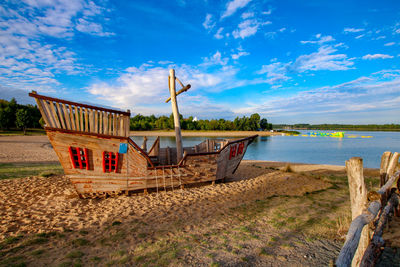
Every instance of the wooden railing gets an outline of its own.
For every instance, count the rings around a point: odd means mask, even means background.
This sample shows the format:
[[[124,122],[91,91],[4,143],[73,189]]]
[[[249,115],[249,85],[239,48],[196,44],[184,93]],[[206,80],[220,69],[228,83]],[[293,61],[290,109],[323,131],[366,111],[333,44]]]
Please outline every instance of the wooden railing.
[[[89,105],[58,99],[37,94],[34,90],[29,96],[34,97],[47,127],[68,130],[98,134],[127,137],[129,136],[130,112],[126,112]]]
[[[349,183],[351,205],[353,222],[352,221],[347,234],[345,242],[336,261],[336,266],[372,266],[379,256],[380,248],[383,244],[382,233],[390,212],[398,208],[399,201],[399,197],[395,190],[391,190],[392,185],[399,179],[400,171],[395,172],[398,165],[399,153],[385,152],[382,157],[381,164],[381,188],[377,191],[372,191],[367,194],[364,181],[362,159],[360,158],[352,158],[346,162],[346,167]],[[376,226],[371,240],[369,225],[373,221]],[[379,213],[378,220],[375,219]]]

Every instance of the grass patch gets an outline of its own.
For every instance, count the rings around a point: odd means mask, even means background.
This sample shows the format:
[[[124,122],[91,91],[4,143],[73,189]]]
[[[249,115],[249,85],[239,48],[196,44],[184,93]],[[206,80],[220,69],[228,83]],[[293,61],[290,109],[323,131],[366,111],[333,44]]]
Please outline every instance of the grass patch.
[[[26,258],[23,256],[13,256],[15,257],[10,257],[0,261],[0,266],[5,266],[22,267],[26,266],[26,264],[23,260]]]
[[[33,245],[44,244],[50,241],[49,240],[49,239],[45,237],[36,237],[38,238],[34,238],[26,240],[23,244],[25,246],[29,246]]]
[[[44,254],[45,250],[41,249],[37,249],[39,250],[35,250],[31,252],[31,255],[35,256],[39,256],[43,254]]]
[[[76,247],[81,246],[86,246],[90,244],[90,241],[86,239],[82,238],[78,238],[76,239],[75,239],[71,241],[72,245]]]
[[[93,257],[91,257],[90,260],[92,262],[98,263],[103,259],[101,257],[95,256]]]
[[[1,130],[0,132],[0,136],[19,136],[24,135],[22,130]],[[25,135],[45,135],[46,133],[44,129],[27,129]]]
[[[293,168],[290,163],[287,163],[282,170],[282,171],[291,173],[294,172]]]
[[[22,239],[24,237],[21,235],[17,235],[19,236],[11,236],[4,239],[3,244],[6,244],[7,245],[16,243]]]
[[[86,230],[81,230],[78,232],[82,235],[86,235],[90,233]]]
[[[84,256],[84,253],[78,250],[76,250],[69,252],[66,256],[66,258],[74,259],[76,258],[80,258]]]
[[[63,169],[59,163],[49,164],[45,164],[23,163],[2,163],[0,166],[0,180],[5,179],[20,178],[30,176],[37,176],[41,175],[43,177],[48,177],[54,175],[63,174]]]

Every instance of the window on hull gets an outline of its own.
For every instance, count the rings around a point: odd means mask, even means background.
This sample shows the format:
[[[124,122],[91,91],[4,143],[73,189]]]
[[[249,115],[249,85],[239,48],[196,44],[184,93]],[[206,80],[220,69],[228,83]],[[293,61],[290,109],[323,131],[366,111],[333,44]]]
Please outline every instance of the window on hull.
[[[118,165],[119,153],[116,153],[103,151],[103,171],[104,173],[109,172],[113,172],[117,173],[118,169]]]
[[[88,149],[86,148],[83,149],[78,147],[69,147],[69,151],[71,160],[74,168],[77,169],[85,169],[89,170],[88,155]]]

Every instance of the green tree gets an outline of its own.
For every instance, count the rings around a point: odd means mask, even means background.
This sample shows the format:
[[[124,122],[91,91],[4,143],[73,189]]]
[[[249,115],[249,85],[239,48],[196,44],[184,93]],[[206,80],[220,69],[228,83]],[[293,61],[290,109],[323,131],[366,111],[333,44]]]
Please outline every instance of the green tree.
[[[4,130],[4,129],[8,129],[13,126],[14,122],[13,118],[15,118],[15,116],[10,106],[8,106],[4,108],[0,108],[0,128]]]
[[[263,118],[262,120],[261,118],[260,125],[261,129],[264,130],[271,130],[272,128],[272,124],[269,124],[267,120],[268,119]]]
[[[25,136],[26,132],[26,129],[31,122],[32,117],[27,109],[18,109],[16,113],[16,125],[17,127],[22,129]]]

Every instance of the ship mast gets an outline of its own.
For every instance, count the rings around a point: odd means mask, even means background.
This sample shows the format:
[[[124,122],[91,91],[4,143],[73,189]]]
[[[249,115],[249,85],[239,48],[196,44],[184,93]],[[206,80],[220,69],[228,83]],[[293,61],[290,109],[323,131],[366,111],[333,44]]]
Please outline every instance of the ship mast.
[[[176,140],[177,159],[177,163],[179,163],[183,156],[183,151],[182,140],[180,123],[180,119],[177,101],[176,96],[186,91],[191,87],[190,84],[184,86],[181,82],[176,76],[175,78],[175,71],[174,69],[170,69],[169,76],[169,82],[170,98],[169,98],[164,102],[168,103],[171,99],[172,110],[174,118],[174,124]],[[182,89],[177,92],[176,91],[176,85],[175,80],[177,80],[182,87]]]

